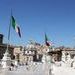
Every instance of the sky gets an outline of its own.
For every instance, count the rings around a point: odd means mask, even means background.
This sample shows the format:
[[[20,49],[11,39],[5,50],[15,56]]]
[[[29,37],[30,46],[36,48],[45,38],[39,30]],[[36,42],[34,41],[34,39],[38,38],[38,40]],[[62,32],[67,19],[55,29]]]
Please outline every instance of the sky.
[[[20,39],[18,35],[12,27],[11,25],[10,38],[10,44],[17,45],[23,45],[27,44],[29,40],[33,40],[39,43],[44,44],[45,34],[46,33],[48,38],[52,45],[57,46],[68,46],[72,47],[75,46],[75,0],[0,0],[0,33],[4,35],[4,41],[2,42],[6,43],[9,41],[7,40],[8,34],[8,29],[10,24],[11,12],[11,8],[12,10],[12,14],[14,17],[18,25],[20,26],[21,32],[22,37]]]

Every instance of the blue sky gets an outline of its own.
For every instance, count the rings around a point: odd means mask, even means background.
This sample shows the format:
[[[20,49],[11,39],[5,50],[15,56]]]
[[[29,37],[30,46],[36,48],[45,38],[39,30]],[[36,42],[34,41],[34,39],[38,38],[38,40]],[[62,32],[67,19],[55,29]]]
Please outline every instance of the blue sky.
[[[9,23],[10,25],[10,19],[11,9],[12,7],[12,11],[14,18],[15,16],[16,21],[19,25],[21,29],[22,38],[20,39],[17,34],[13,29],[11,26],[11,30],[10,43],[14,45],[24,45],[28,43],[28,40],[32,39],[38,42],[43,44],[44,42],[44,33],[46,32],[47,35],[50,41],[52,41],[53,45],[58,46],[62,46],[62,45],[66,46],[70,46],[71,47],[75,46],[75,0],[0,0],[0,33],[4,34],[4,42],[7,43],[8,29]]]

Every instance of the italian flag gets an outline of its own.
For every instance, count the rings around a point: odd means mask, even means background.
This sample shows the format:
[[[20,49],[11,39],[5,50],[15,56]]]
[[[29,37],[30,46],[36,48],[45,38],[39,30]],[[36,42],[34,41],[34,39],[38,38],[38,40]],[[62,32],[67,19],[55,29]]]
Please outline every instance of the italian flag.
[[[50,44],[48,40],[48,38],[45,32],[45,42],[46,46],[50,46]]]
[[[20,38],[21,36],[20,29],[15,20],[13,16],[11,16],[11,20],[12,26],[18,34],[19,36]]]

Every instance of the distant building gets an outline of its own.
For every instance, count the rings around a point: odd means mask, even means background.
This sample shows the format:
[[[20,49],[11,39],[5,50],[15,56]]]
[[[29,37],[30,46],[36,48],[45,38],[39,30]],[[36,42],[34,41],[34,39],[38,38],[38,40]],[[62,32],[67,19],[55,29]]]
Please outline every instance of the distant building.
[[[54,61],[61,61],[62,60],[63,52],[65,56],[65,60],[67,60],[68,55],[70,55],[70,58],[73,59],[75,55],[75,49],[73,48],[60,47],[56,48],[53,50],[47,53],[52,56]]]
[[[7,48],[7,44],[4,44],[3,41],[3,34],[0,34],[0,59],[2,59],[5,52]],[[10,45],[8,45],[8,48],[11,59],[14,59],[13,50],[14,50],[14,46]]]
[[[62,50],[58,49],[55,49],[47,53],[51,56],[53,57],[51,58],[55,61],[61,61],[62,54]]]
[[[36,62],[41,62],[42,60],[43,55],[50,55],[51,56],[53,61],[61,61],[62,60],[62,56],[64,52],[64,55],[67,55],[65,56],[70,55],[71,58],[74,58],[75,54],[75,49],[73,48],[67,48],[62,46],[62,47],[55,48],[46,46],[47,45],[42,45],[38,43],[34,42],[31,41],[30,43],[23,47],[21,46],[15,46],[14,48],[14,52],[15,60],[17,60],[19,62],[24,63],[33,61]]]
[[[34,61],[41,61],[42,57],[41,46],[39,43],[32,43],[32,42],[28,44],[24,47],[16,46],[14,49],[14,51],[15,59],[23,63]]]
[[[15,46],[14,48],[14,52],[15,60],[17,60],[19,62],[23,61],[22,48],[22,46]]]

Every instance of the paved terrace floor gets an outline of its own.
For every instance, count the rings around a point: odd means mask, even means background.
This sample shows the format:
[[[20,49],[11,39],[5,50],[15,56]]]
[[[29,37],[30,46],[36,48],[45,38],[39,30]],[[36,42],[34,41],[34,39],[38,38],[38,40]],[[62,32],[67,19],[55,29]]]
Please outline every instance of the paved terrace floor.
[[[38,63],[38,64],[26,66],[20,66],[16,69],[11,71],[7,71],[3,69],[0,70],[0,75],[51,75],[49,68],[50,65],[46,64]],[[58,66],[60,67],[53,65],[52,68],[53,66],[52,75],[75,75],[75,69],[70,67],[68,67],[62,66],[64,67]]]

